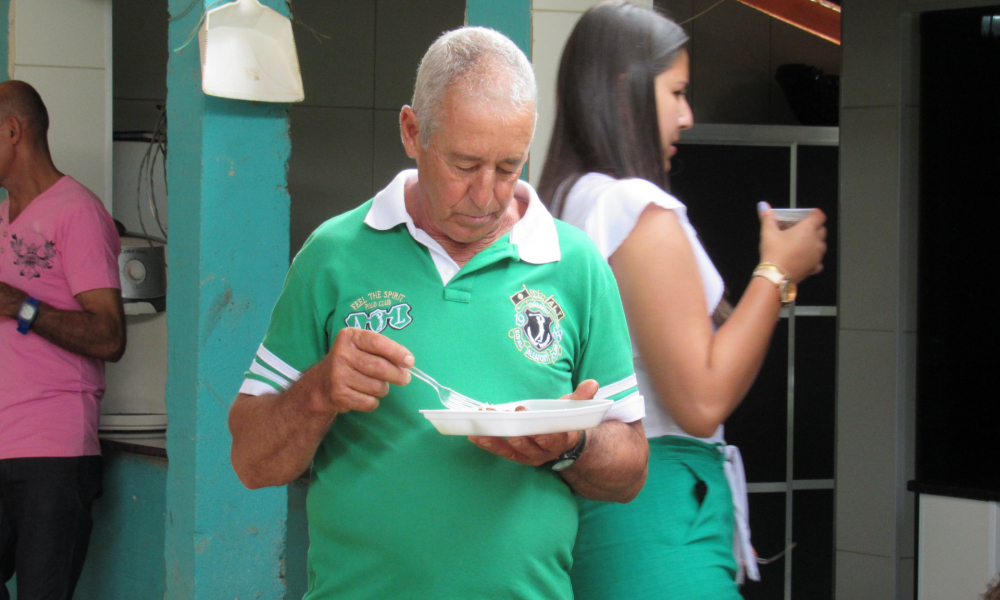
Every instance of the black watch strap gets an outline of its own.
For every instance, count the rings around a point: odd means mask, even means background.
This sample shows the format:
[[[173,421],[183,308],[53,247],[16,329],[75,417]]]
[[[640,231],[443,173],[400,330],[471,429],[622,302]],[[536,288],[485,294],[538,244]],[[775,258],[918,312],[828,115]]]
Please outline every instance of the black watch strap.
[[[586,431],[581,431],[580,437],[576,445],[570,450],[565,452],[555,459],[544,464],[546,467],[553,471],[560,471],[569,467],[579,459],[584,449],[586,442]]]

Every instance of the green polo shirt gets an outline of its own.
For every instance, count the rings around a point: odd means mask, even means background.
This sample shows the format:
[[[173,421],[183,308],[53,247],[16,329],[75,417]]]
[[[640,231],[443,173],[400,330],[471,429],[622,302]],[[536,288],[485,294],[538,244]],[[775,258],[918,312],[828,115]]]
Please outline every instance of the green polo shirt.
[[[515,197],[528,203],[528,211],[515,228],[460,268],[407,216],[401,190],[414,171],[405,171],[371,201],[322,225],[314,232],[292,264],[263,342],[241,389],[254,394],[282,391],[328,352],[340,328],[364,327],[388,336],[409,349],[422,369],[465,395],[490,403],[564,396],[585,379],[596,379],[602,387],[597,396],[615,399],[614,418],[632,422],[643,416],[634,376],[627,327],[613,274],[588,238],[577,229],[552,219],[527,184],[520,183]],[[514,463],[479,449],[463,437],[442,436],[418,410],[442,408],[435,392],[415,378],[407,387],[393,386],[376,411],[340,414],[316,452],[307,503],[310,538],[308,600],[417,598],[466,600],[480,598],[549,600],[573,597],[568,575],[577,528],[577,508],[570,488],[555,472]]]

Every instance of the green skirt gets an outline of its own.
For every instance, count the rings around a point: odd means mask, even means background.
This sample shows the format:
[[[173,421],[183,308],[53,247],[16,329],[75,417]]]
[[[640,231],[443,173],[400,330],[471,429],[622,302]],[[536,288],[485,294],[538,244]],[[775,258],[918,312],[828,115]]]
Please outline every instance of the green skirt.
[[[677,599],[736,600],[741,598],[735,578],[737,566],[733,553],[734,512],[731,491],[723,470],[724,456],[717,447],[692,439],[669,435],[649,440],[650,454],[648,478],[641,493],[628,505],[579,499],[580,521],[571,574],[576,600],[673,600]]]

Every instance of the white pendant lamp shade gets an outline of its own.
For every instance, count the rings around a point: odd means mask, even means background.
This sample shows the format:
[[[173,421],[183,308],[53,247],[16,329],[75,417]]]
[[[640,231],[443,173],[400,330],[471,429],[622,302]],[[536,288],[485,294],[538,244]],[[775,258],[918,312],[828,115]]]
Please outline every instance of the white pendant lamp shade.
[[[238,0],[207,11],[204,23],[199,32],[202,69],[202,89],[206,94],[233,99],[272,102],[298,102],[304,99],[303,85],[290,20],[257,0]]]

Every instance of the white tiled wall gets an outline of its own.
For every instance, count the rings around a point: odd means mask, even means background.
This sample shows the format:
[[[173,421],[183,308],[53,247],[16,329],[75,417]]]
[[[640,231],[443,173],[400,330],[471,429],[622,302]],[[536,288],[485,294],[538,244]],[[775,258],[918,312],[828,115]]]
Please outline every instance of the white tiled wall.
[[[94,191],[111,208],[111,0],[12,0],[10,7],[10,77],[29,82],[38,89],[50,113],[49,143],[56,166]]]
[[[906,481],[914,476],[917,244],[916,239],[917,151],[919,63],[917,27],[920,11],[991,5],[996,1],[972,0],[886,0],[878,2],[844,2],[842,60],[840,245],[841,255],[837,460],[837,598],[913,598],[914,546],[914,495],[905,490]],[[951,585],[928,597],[977,598]],[[965,541],[954,541],[948,551],[960,548]]]
[[[531,57],[537,80],[539,93],[537,127],[531,150],[528,179],[533,185],[537,185],[540,178],[554,124],[556,85],[559,63],[563,48],[573,28],[586,8],[577,11],[555,10],[543,10],[536,8],[539,4],[557,4],[553,0],[546,2],[536,0],[533,5],[532,16],[532,52]],[[567,1],[558,4],[571,4]]]
[[[920,498],[919,569],[919,600],[933,600],[939,598],[949,598],[975,600],[981,595],[1000,570],[1000,511],[999,503],[936,496],[923,494]]]

